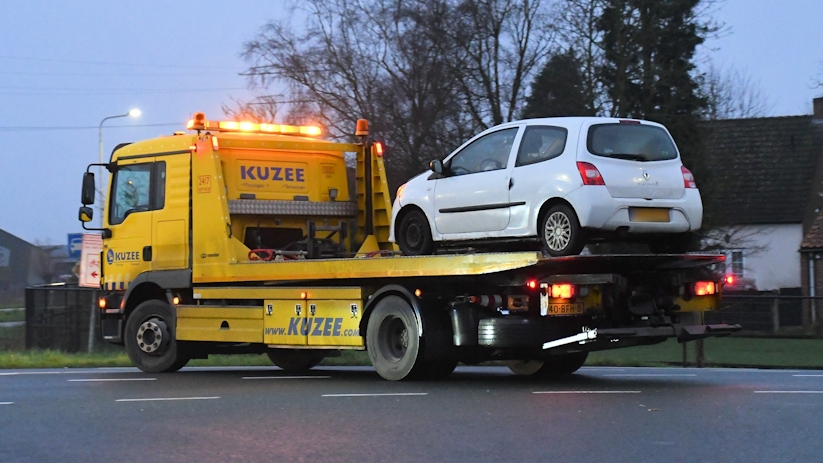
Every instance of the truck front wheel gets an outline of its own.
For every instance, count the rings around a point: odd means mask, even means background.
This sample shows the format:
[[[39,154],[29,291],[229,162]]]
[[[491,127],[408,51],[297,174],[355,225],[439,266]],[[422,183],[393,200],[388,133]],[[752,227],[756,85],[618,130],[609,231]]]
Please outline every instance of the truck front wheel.
[[[420,340],[420,334],[416,317],[412,308],[407,301],[397,296],[388,296],[378,302],[371,315],[368,322],[366,337],[367,348],[372,364],[379,375],[385,379],[395,381],[413,378],[416,365],[420,371],[423,364]]]
[[[131,314],[126,322],[124,338],[126,352],[133,364],[143,371],[149,373],[173,372],[179,370],[188,362],[189,358],[182,353],[175,338],[174,328],[174,315],[169,304],[158,300],[150,300],[139,304]]]

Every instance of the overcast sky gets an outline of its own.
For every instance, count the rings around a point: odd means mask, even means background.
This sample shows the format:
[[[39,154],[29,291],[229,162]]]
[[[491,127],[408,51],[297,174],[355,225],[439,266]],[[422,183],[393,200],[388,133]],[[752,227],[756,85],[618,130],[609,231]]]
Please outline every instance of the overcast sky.
[[[65,244],[66,234],[83,231],[77,219],[82,171],[98,159],[98,125],[104,117],[127,113],[133,107],[143,112],[139,119],[123,118],[106,121],[103,131],[105,159],[117,143],[145,139],[183,129],[186,121],[194,111],[204,111],[211,120],[222,116],[221,105],[251,97],[244,78],[238,75],[247,66],[239,56],[243,43],[251,38],[268,19],[283,16],[283,3],[277,0],[179,1],[6,0],[0,3],[0,209],[0,228],[30,242]],[[729,34],[708,44],[715,51],[707,52],[717,64],[738,69],[751,77],[771,104],[771,115],[811,114],[811,99],[823,95],[823,88],[811,89],[814,79],[823,80],[823,0],[727,0],[716,16],[732,30]]]

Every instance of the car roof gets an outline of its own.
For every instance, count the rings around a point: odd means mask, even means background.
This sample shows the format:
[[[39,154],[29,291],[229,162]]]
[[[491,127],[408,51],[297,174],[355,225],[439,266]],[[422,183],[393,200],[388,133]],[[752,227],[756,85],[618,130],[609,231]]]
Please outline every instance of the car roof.
[[[640,122],[640,123],[664,127],[663,125],[655,122],[640,119],[624,118],[585,116],[570,116],[566,117],[559,117],[539,118],[523,119],[500,124],[493,128],[500,128],[511,127],[523,125],[555,125],[567,127],[574,126],[579,127],[587,123],[593,124],[596,123],[617,123],[628,120]]]

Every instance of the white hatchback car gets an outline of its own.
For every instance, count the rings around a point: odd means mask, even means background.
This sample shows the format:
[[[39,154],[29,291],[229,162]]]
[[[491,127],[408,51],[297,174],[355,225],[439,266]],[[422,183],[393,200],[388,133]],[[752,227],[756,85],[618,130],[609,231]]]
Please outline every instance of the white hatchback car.
[[[638,239],[652,245],[652,252],[683,252],[690,233],[701,227],[703,209],[700,195],[691,172],[683,166],[674,142],[664,126],[648,121],[593,117],[562,117],[524,120],[503,124],[484,131],[461,146],[443,160],[431,161],[430,170],[412,179],[398,189],[393,208],[390,240],[396,242],[405,255],[431,254],[439,247],[468,244],[475,246],[497,242],[538,243],[544,254],[552,256],[578,255],[587,242],[600,239]]]

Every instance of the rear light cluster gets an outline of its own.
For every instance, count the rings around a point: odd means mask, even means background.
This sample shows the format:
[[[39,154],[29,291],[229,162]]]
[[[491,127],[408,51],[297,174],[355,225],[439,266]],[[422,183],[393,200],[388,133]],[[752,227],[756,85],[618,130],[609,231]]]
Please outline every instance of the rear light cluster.
[[[571,299],[575,294],[575,289],[574,285],[568,284],[551,284],[551,297],[554,298],[567,299]]]
[[[695,179],[693,175],[685,166],[681,166],[681,170],[684,182],[684,187],[687,189],[695,189],[697,188]]]
[[[718,284],[712,281],[701,281],[693,284],[693,294],[697,296],[712,295],[718,293]]]
[[[538,286],[549,296],[554,299],[573,299],[578,293],[574,284],[564,283],[556,283],[552,284],[542,283]],[[529,280],[526,285],[528,289],[536,289],[538,285],[536,280]],[[588,291],[584,286],[579,294],[585,297],[588,293]]]
[[[605,185],[604,180],[597,168],[593,165],[589,163],[583,162],[577,162],[577,167],[584,185]]]

